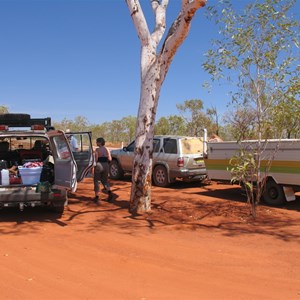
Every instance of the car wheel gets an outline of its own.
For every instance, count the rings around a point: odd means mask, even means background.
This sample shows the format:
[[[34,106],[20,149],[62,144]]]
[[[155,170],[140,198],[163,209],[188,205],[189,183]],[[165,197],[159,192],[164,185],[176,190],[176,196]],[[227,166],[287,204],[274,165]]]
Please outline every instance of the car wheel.
[[[167,169],[163,166],[159,165],[154,168],[153,173],[152,180],[153,178],[153,184],[160,187],[166,187],[170,185],[170,184],[168,180],[168,176]]]
[[[54,203],[51,203],[49,208],[50,212],[51,212],[58,218],[59,218],[63,215],[65,207],[65,202],[56,203],[58,202]]]
[[[57,201],[57,200],[50,203],[50,208],[49,206],[50,211],[56,215],[57,217],[61,217],[63,215],[65,207],[68,205],[68,195],[66,190],[62,190],[64,191],[61,191],[61,201]]]
[[[274,180],[267,180],[266,184],[264,188],[263,196],[263,200],[267,205],[274,206],[279,206],[285,203],[286,201],[285,195],[283,190],[282,186],[278,185]]]
[[[54,204],[51,208],[51,211],[59,216],[62,216],[65,208],[65,205],[55,205],[54,207]]]
[[[122,179],[124,177],[124,173],[117,160],[113,159],[115,160],[112,160],[109,166],[109,172],[110,178],[115,179],[115,180]]]

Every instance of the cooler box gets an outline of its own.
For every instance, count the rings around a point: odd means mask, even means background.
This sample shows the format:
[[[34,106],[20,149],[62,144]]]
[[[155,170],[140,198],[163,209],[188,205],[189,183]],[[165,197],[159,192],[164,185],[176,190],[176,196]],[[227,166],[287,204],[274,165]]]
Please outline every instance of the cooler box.
[[[21,175],[22,183],[26,185],[30,185],[37,184],[39,181],[40,183],[40,178],[42,170],[42,167],[32,167],[28,168],[24,167],[18,167],[20,175]]]

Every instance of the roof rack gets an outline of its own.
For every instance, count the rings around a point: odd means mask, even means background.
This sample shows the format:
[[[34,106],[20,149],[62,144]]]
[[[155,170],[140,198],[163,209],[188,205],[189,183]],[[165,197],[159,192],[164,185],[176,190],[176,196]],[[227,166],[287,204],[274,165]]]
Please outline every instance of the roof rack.
[[[51,119],[50,117],[42,118],[31,118],[30,114],[7,113],[5,114],[0,114],[0,125],[6,125],[9,127],[30,127],[33,125],[43,125],[46,129],[50,129],[51,127]]]

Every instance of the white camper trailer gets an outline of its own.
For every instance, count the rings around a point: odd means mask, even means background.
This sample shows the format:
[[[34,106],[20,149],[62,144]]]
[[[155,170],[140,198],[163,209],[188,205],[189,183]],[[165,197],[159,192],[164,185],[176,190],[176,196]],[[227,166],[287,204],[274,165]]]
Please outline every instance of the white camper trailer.
[[[272,140],[262,141],[259,149],[263,149],[261,153],[261,178],[266,180],[265,189],[263,193],[263,199],[265,203],[275,206],[281,205],[286,201],[292,201],[296,199],[295,192],[300,191],[300,139],[286,139],[282,140]],[[214,180],[231,181],[230,163],[230,159],[234,156],[238,154],[241,149],[245,149],[254,152],[258,147],[258,140],[250,140],[237,143],[236,141],[220,142],[206,142],[206,151],[205,162],[208,178]]]

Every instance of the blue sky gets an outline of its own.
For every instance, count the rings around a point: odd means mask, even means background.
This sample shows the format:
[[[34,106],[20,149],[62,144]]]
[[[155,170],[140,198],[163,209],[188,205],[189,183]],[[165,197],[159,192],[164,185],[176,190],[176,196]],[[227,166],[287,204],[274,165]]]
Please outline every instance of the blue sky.
[[[32,117],[44,117],[49,116],[55,121],[60,121],[64,118],[72,120],[77,116],[85,116],[90,124],[98,124],[137,115],[140,90],[140,43],[124,0],[0,0],[0,104],[8,107],[10,112],[30,113]],[[217,107],[219,114],[226,110],[226,105],[229,100],[228,92],[231,86],[218,86],[210,93],[202,87],[202,83],[209,78],[201,67],[203,56],[210,46],[210,40],[218,35],[217,28],[204,18],[204,9],[200,9],[193,20],[190,34],[176,54],[162,88],[157,113],[157,120],[161,117],[179,113],[175,105],[191,99],[202,99],[206,108]],[[171,24],[177,15],[181,4],[181,0],[170,0],[167,15],[167,24]],[[149,21],[153,22],[149,0],[141,0],[144,12]],[[298,1],[295,12],[299,18],[300,5]],[[249,0],[240,0],[239,4],[246,4]],[[210,5],[217,1],[209,1]]]

